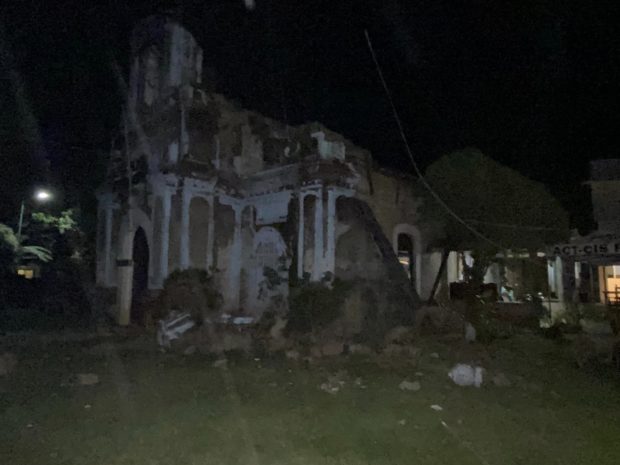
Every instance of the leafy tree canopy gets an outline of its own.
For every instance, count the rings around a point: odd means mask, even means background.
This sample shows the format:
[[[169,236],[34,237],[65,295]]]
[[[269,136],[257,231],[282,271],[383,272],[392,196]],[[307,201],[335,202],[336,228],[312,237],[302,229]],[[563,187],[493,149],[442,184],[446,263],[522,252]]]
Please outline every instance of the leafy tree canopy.
[[[459,251],[472,250],[479,255],[495,255],[503,249],[515,251],[544,249],[546,245],[566,240],[569,235],[569,224],[568,215],[557,200],[549,194],[543,185],[526,178],[517,172],[494,161],[476,149],[470,148],[445,155],[428,167],[425,178],[436,193],[457,215],[489,241],[477,236],[453,216],[427,191],[424,195],[427,199],[422,209],[423,216],[429,221],[439,224],[444,232],[443,240],[435,245]]]

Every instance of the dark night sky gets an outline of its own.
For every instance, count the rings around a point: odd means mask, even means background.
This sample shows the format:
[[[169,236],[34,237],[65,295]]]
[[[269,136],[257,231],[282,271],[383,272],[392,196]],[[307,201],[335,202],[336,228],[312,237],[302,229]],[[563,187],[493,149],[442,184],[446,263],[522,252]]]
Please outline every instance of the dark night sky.
[[[401,170],[411,171],[365,42],[364,29],[369,30],[415,154],[423,167],[442,154],[466,146],[476,146],[495,159],[547,185],[577,217],[589,200],[578,184],[586,178],[588,159],[619,156],[616,120],[620,110],[620,39],[615,18],[620,16],[614,2],[531,0],[508,1],[384,0],[256,0],[256,10],[247,11],[242,0],[183,1],[182,20],[205,49],[205,63],[216,89],[244,106],[293,124],[317,120],[370,150],[379,162]],[[0,156],[9,160],[0,180],[4,194],[0,219],[10,213],[45,155],[51,160],[53,174],[63,184],[69,198],[87,190],[97,166],[95,152],[83,149],[108,149],[110,136],[116,127],[122,98],[111,67],[114,61],[126,68],[129,32],[138,19],[161,10],[165,2],[129,1],[13,1],[0,6],[2,25]]]

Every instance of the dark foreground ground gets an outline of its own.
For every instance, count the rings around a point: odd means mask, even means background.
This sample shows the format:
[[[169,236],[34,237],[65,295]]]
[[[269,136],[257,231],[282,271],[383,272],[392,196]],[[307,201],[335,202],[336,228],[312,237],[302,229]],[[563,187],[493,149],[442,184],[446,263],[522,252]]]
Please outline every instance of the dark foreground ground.
[[[0,464],[101,464],[254,464],[462,464],[620,464],[620,380],[610,369],[577,370],[566,346],[527,333],[494,343],[486,349],[428,339],[419,340],[421,356],[415,365],[409,360],[382,360],[360,357],[325,360],[311,365],[284,359],[229,358],[228,368],[212,367],[213,359],[198,354],[189,356],[159,353],[145,335],[132,338],[109,337],[70,342],[31,339],[3,340],[0,352],[10,349],[19,359],[12,373],[0,379]],[[454,362],[482,358],[489,379],[481,389],[458,387],[445,375]],[[100,383],[90,386],[77,385],[73,378],[76,373],[96,373]],[[420,391],[404,391],[398,388],[403,380],[420,381]],[[498,388],[490,379],[501,371],[512,385]],[[328,393],[319,388],[326,382],[338,392]]]

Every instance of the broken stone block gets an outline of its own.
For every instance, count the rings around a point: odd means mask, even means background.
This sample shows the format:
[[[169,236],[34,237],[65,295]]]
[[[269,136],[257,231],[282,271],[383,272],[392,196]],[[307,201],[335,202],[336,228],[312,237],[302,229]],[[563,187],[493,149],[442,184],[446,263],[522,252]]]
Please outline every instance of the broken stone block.
[[[289,350],[285,352],[285,355],[287,359],[296,361],[299,360],[300,356],[300,354],[298,351],[294,350]]]
[[[99,383],[99,377],[97,374],[91,373],[81,373],[76,375],[77,383],[78,384],[82,386],[90,386],[95,385]]]
[[[362,344],[350,344],[348,348],[350,354],[370,355],[373,351],[369,347]]]
[[[484,369],[481,367],[476,366],[476,367],[466,364],[456,364],[448,374],[448,377],[456,384],[460,386],[470,386],[481,387],[483,380],[483,375]]]
[[[340,391],[340,386],[336,385],[332,385],[329,383],[322,383],[320,386],[320,390],[321,390],[330,394],[335,394]]]
[[[416,392],[420,390],[421,386],[420,382],[416,381],[412,382],[405,380],[403,380],[399,385],[399,389],[405,391],[412,391]]]
[[[394,357],[399,357],[399,356],[411,358],[415,358],[420,354],[420,349],[416,347],[409,345],[391,344],[386,346],[383,352],[386,355]]]
[[[194,354],[197,350],[196,346],[192,345],[190,346],[188,346],[183,352],[184,355],[189,356]]]
[[[477,335],[475,327],[470,323],[466,321],[465,326],[465,340],[468,342],[475,342],[476,340]]]
[[[158,344],[162,347],[169,348],[172,341],[180,338],[182,335],[195,326],[195,324],[189,312],[178,313],[173,311],[166,319],[160,320],[158,324],[157,337]]]

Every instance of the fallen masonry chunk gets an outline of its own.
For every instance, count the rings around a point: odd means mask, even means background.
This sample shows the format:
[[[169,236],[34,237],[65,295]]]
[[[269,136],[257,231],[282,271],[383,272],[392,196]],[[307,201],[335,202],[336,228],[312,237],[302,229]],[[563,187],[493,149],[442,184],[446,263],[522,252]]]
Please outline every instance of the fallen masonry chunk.
[[[456,384],[460,386],[473,386],[478,387],[482,386],[484,369],[478,366],[475,367],[467,364],[456,364],[448,374],[448,377]]]
[[[162,347],[169,348],[171,341],[178,339],[187,331],[195,326],[195,323],[188,312],[180,313],[176,312],[172,312],[168,318],[160,320],[158,324],[157,338],[158,344]]]
[[[405,380],[404,380],[399,384],[399,388],[404,391],[412,391],[416,392],[420,390],[421,388],[420,382],[416,381],[412,382]]]
[[[330,383],[323,383],[319,386],[321,390],[330,394],[336,394],[340,389],[339,385],[334,385]]]
[[[91,373],[80,373],[82,374],[77,374],[77,383],[80,385],[84,386],[88,386],[95,385],[99,383],[99,377],[97,374]]]
[[[183,352],[184,355],[193,355],[196,351],[197,350],[196,346],[192,345],[190,346],[188,346]]]

